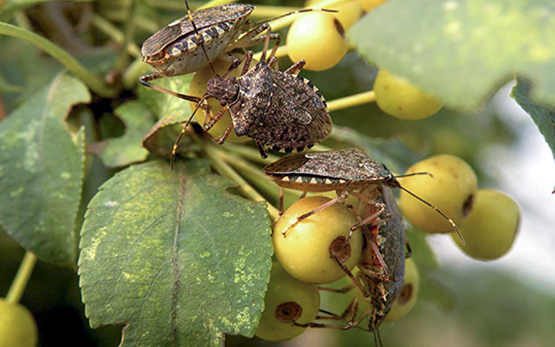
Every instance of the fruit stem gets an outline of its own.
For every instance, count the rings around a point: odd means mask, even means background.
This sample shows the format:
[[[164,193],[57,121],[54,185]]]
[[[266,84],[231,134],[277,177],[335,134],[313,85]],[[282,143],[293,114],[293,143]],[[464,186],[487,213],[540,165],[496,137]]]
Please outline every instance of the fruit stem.
[[[101,16],[94,13],[91,21],[92,25],[107,36],[117,44],[120,45],[124,42],[124,34],[115,26],[110,22]],[[132,42],[128,42],[127,47],[127,51],[131,55],[135,57],[140,57],[140,50],[138,46]]]
[[[368,103],[375,102],[375,91],[369,91],[334,100],[327,102],[327,105],[330,112],[342,109],[356,106]]]
[[[266,165],[279,159],[279,157],[271,154],[266,154],[269,156],[265,159],[260,157],[260,152],[256,149],[250,147],[237,145],[226,143],[226,148],[231,152],[235,154],[245,158],[253,162],[261,164]]]
[[[18,303],[24,291],[30,277],[32,273],[34,266],[36,262],[36,257],[31,251],[27,251],[21,263],[17,273],[11,285],[5,300],[10,303],[14,304]]]
[[[132,89],[136,85],[138,81],[140,76],[145,74],[149,71],[148,64],[142,62],[140,58],[136,58],[124,71],[122,75],[122,84],[125,89]]]
[[[215,169],[228,178],[237,184],[246,196],[255,201],[266,202],[268,211],[274,221],[279,215],[279,211],[272,205],[251,186],[223,159],[228,156],[212,144],[207,146],[203,146],[203,151],[205,155],[211,162]]]

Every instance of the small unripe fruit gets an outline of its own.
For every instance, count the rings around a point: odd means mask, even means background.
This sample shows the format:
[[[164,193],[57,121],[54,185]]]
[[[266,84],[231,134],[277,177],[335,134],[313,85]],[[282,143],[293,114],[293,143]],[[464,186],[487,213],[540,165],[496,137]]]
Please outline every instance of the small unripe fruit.
[[[272,267],[270,280],[264,301],[265,303],[265,308],[255,333],[256,336],[267,341],[280,341],[294,338],[302,334],[307,328],[296,326],[292,323],[303,324],[307,324],[313,322],[319,312],[320,300],[319,292],[316,285],[308,284],[300,281],[292,277],[283,269],[279,263],[275,262]]]
[[[379,108],[386,113],[401,119],[410,120],[416,120],[432,116],[442,108],[443,104],[432,96],[422,90],[417,86],[404,79],[394,75],[385,69],[380,69],[374,83],[374,89],[376,101]]]
[[[347,52],[349,46],[345,36],[345,32],[341,22],[331,13],[318,11],[314,11],[306,14],[296,20],[290,27],[287,37],[287,41],[288,53],[291,60],[295,62],[304,59],[306,62],[305,69],[315,71],[320,71],[328,69],[338,64],[343,58]]]
[[[189,88],[189,94],[195,96],[202,98],[206,92],[206,86],[209,80],[215,76],[209,65],[201,70],[197,71],[194,75]],[[208,132],[212,137],[219,137],[232,122],[230,114],[228,109],[223,116]],[[231,56],[224,55],[213,62],[212,63],[216,72],[221,76],[227,71],[233,59]],[[210,118],[214,117],[222,108],[218,100],[211,98],[207,101],[211,108],[211,114]],[[251,140],[246,136],[238,137],[233,130],[226,141],[232,143],[241,143]],[[195,115],[195,120],[201,125],[203,125],[206,117],[204,109],[198,109]],[[229,76],[239,77],[244,65],[243,62],[240,66],[232,71]],[[189,102],[192,112],[197,107],[197,102]],[[257,63],[253,61],[250,66],[252,66]]]
[[[0,297],[0,347],[32,347],[36,346],[38,339],[38,330],[34,319],[31,313],[23,305],[11,303]]]
[[[333,14],[341,23],[345,31],[346,31],[356,22],[361,18],[364,13],[362,4],[357,0],[352,0],[337,5],[327,6],[324,8],[332,10],[336,10],[337,12]],[[311,7],[316,6],[324,0],[309,0],[305,2],[305,7]]]
[[[475,196],[474,207],[460,230],[466,243],[463,247],[458,237],[453,238],[462,251],[471,257],[480,260],[494,260],[500,258],[508,252],[512,245],[518,232],[520,217],[520,209],[518,203],[513,199],[504,193],[494,190],[484,189],[477,192]]]
[[[386,2],[388,0],[358,0],[361,4],[365,12],[368,12],[373,10],[373,9]]]
[[[421,172],[426,172],[432,175],[420,175],[403,178],[399,178],[399,183],[405,188],[437,208],[454,221],[457,226],[462,226],[463,222],[472,209],[472,202],[477,189],[477,177],[473,170],[463,159],[450,155],[437,155],[424,160],[413,165],[407,170],[405,174]],[[411,223],[422,230],[434,233],[445,233],[454,231],[452,225],[436,211],[415,198],[404,191],[400,192],[400,207],[403,213]]]
[[[334,252],[345,266],[350,270],[355,266],[360,258],[362,246],[362,237],[359,230],[354,231],[351,238],[347,240],[350,231],[350,227],[357,223],[354,213],[342,204],[336,203],[322,210],[299,222],[287,230],[300,216],[321,206],[331,199],[324,197],[309,197],[300,200],[293,204],[276,222],[273,233],[274,249],[277,258],[288,273],[299,280],[309,283],[329,283],[342,278],[345,274],[335,260],[330,256],[330,252]],[[286,238],[282,233],[286,230]]]
[[[400,293],[393,305],[385,320],[391,322],[396,320],[406,315],[414,306],[417,300],[419,291],[420,282],[420,278],[418,270],[413,260],[410,258],[405,260],[405,279]]]

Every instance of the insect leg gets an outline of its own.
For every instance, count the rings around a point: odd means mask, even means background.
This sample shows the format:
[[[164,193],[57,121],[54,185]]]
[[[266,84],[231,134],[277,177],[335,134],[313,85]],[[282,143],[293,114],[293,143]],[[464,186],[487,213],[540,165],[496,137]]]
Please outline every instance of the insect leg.
[[[293,74],[295,75],[299,73],[306,63],[303,59],[302,59],[297,62],[284,71],[284,73],[289,74]]]
[[[330,256],[338,265],[345,274],[350,278],[352,282],[360,291],[365,298],[370,297],[371,294],[363,285],[345,265],[335,256],[331,253]]]
[[[360,221],[351,227],[350,230],[353,231],[359,228],[364,225],[368,224],[372,221],[376,219],[382,214],[386,211],[386,209],[385,205],[382,205],[380,209],[376,212],[365,218],[364,220]]]
[[[200,102],[201,98],[194,96],[187,95],[174,92],[162,87],[149,83],[151,81],[165,77],[167,77],[159,73],[153,73],[144,75],[139,78],[140,83],[148,87],[160,92],[182,99],[189,101],[196,102]]]
[[[283,203],[284,197],[284,188],[282,187],[280,187],[279,204],[279,216],[281,216],[283,214],[284,210],[284,201]]]
[[[245,62],[243,68],[241,72],[241,76],[245,75],[248,72],[249,68],[250,65],[253,58],[254,53],[251,51],[247,51],[243,59],[245,60]]]
[[[410,258],[412,254],[412,250],[410,246],[409,242],[406,238],[405,240],[405,244],[407,252],[405,254],[405,259],[406,259]]]
[[[228,105],[223,106],[220,110],[216,115],[203,125],[203,130],[207,131],[211,129],[222,117],[223,115],[227,110],[228,109]]]
[[[218,142],[218,144],[222,145],[228,137],[231,132],[233,128],[233,124],[229,124],[228,126],[222,135],[216,139],[214,140]]]
[[[305,8],[299,10],[288,12],[284,14],[274,17],[255,22],[251,22],[250,24],[251,26],[255,26],[282,18],[288,16],[292,15],[297,14],[314,11],[319,11],[332,13],[336,13],[339,11],[335,10],[319,8]]]
[[[295,222],[287,227],[282,233],[285,238],[286,234],[289,229],[297,224],[303,220],[320,211],[338,202],[338,201],[346,199],[349,195],[349,192],[345,191],[339,195],[335,198],[318,207],[313,210],[306,213],[298,217]]]
[[[254,46],[262,43],[266,40],[266,35],[258,36],[265,31],[270,27],[268,23],[263,24],[255,27],[246,32],[227,48],[226,51],[231,51],[237,48],[242,48]],[[276,34],[271,34],[270,40],[279,40],[277,45],[281,39],[279,33],[274,33]]]
[[[348,292],[354,288],[355,288],[355,284],[353,283],[351,283],[346,286],[342,288],[338,289],[329,288],[323,287],[318,287],[319,290],[329,292],[341,294],[347,293]]]
[[[256,144],[260,154],[263,159],[266,159],[268,157],[262,145],[259,141],[255,141]]]

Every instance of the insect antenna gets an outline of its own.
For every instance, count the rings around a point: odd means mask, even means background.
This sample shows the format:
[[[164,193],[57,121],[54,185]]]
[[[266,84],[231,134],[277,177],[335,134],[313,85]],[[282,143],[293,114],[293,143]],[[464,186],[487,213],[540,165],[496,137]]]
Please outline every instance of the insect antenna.
[[[292,15],[302,13],[314,11],[320,11],[325,12],[336,13],[339,11],[335,10],[319,8],[304,8],[306,9],[302,9],[294,11],[288,12],[284,14],[274,17],[254,22],[249,23],[250,26],[255,26],[272,21]]]
[[[432,178],[434,178],[432,174],[428,172],[418,172],[414,173],[399,175],[395,175],[395,178],[404,178],[414,176],[423,175],[427,175],[431,177]]]
[[[202,50],[205,57],[208,62],[208,64],[215,75],[219,77],[219,75],[216,71],[209,58],[203,43],[203,40],[199,33],[197,28],[194,22],[190,8],[187,0],[184,0],[188,15],[190,21],[193,28],[195,32],[196,38]]]
[[[465,242],[463,237],[458,228],[452,219],[450,218],[444,213],[439,209],[433,205],[400,185],[398,187],[423,203],[432,208],[449,222],[457,234],[462,244],[465,245]]]
[[[376,347],[383,347],[383,344],[380,333],[378,328],[375,328],[373,332],[374,336],[374,342]]]
[[[199,100],[192,114],[183,127],[180,133],[179,133],[173,146],[171,155],[170,160],[170,169],[173,170],[174,166],[175,159],[179,143],[184,135],[188,126],[189,126],[194,116],[200,107],[202,106],[203,102],[209,98],[210,98],[214,97],[209,95],[204,95],[203,98],[199,99]]]

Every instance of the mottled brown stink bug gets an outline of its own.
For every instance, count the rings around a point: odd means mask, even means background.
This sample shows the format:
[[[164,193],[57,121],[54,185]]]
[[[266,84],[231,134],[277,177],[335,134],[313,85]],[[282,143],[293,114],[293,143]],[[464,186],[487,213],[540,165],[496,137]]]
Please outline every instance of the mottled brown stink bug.
[[[149,83],[159,78],[183,75],[199,70],[224,53],[239,48],[249,47],[262,43],[265,38],[261,33],[267,32],[271,40],[279,40],[279,35],[270,33],[270,26],[265,22],[259,22],[249,23],[249,17],[255,7],[248,4],[228,4],[201,9],[191,14],[187,0],[184,0],[188,15],[174,21],[155,33],[144,42],[141,48],[142,60],[155,68],[157,72],[141,76],[139,80],[144,85],[161,92],[191,101],[196,101],[186,95],[177,93]],[[310,11],[313,9],[305,9],[285,14],[274,19],[295,13]]]
[[[356,328],[370,332],[374,332],[376,346],[382,346],[378,328],[387,315],[402,290],[405,271],[405,240],[404,223],[391,189],[383,185],[372,185],[361,189],[360,194],[362,198],[355,212],[359,218],[367,221],[362,227],[362,232],[364,244],[360,260],[357,264],[358,272],[354,274],[346,268],[339,260],[335,259],[338,264],[352,281],[352,284],[340,289],[319,288],[323,290],[339,293],[345,293],[357,287],[360,292],[341,315],[334,314],[327,311],[322,311],[327,317],[320,317],[344,322],[344,325],[328,325],[314,322],[308,325],[314,327],[344,329]],[[368,309],[364,309],[359,316],[359,300],[361,296],[369,305]],[[361,327],[360,324],[364,319],[368,319],[367,328]],[[330,257],[334,257],[330,246]]]
[[[297,219],[297,223],[311,215],[331,205],[352,195],[362,200],[364,199],[358,191],[371,185],[386,186],[392,188],[400,188],[432,208],[442,216],[447,219],[462,240],[459,230],[453,221],[439,209],[402,187],[395,175],[390,172],[385,165],[377,162],[360,150],[355,148],[349,148],[340,150],[289,155],[267,166],[263,169],[281,189],[286,188],[300,190],[306,192],[317,192],[336,191],[338,196],[319,208],[302,215]],[[364,221],[352,228],[354,230],[368,221]],[[280,210],[282,210],[282,204],[280,200]]]
[[[385,206],[385,211],[367,224],[363,225],[363,235],[365,242],[361,258],[357,266],[359,270],[355,284],[360,290],[364,299],[370,303],[370,309],[362,313],[358,321],[368,316],[368,331],[375,331],[376,340],[378,340],[377,329],[392,307],[394,302],[402,290],[405,270],[405,233],[403,220],[395,199],[390,188],[383,186],[363,189],[361,193],[366,199],[360,202],[357,213],[362,216],[368,216],[373,215]],[[377,244],[377,249],[373,248]]]
[[[218,142],[223,143],[233,128],[238,136],[247,136],[255,140],[262,157],[266,157],[265,149],[270,148],[274,150],[287,152],[300,151],[311,147],[329,135],[332,125],[324,98],[310,81],[297,75],[304,64],[302,60],[294,64],[283,72],[272,68],[277,62],[274,48],[266,61],[266,54],[269,43],[269,35],[267,35],[261,59],[253,68],[248,69],[254,53],[248,51],[244,57],[244,65],[239,77],[227,76],[231,71],[239,66],[241,62],[237,58],[223,76],[217,76],[209,80],[204,97],[198,101],[198,105],[176,140],[172,153],[172,163],[175,156],[178,144],[185,131],[188,124],[206,99],[213,98],[217,99],[223,107],[212,119],[205,118],[204,130],[208,130],[220,120],[226,110],[230,111],[232,122],[220,137]],[[208,105],[206,112],[210,112]]]

